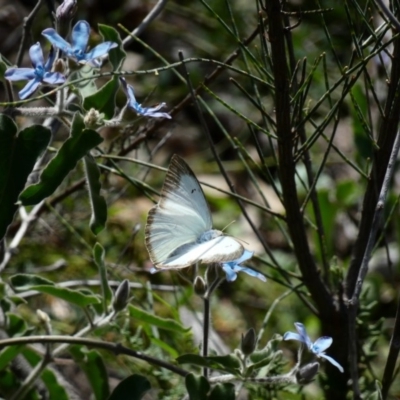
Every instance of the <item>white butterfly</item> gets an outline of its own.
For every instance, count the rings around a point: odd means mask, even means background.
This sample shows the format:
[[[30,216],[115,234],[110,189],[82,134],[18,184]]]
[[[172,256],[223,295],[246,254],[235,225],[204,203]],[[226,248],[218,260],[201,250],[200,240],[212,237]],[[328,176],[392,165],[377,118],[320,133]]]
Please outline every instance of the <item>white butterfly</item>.
[[[193,172],[183,159],[174,154],[171,161],[164,183],[158,204],[151,209],[148,216],[145,232],[145,242],[151,260],[156,268],[185,268],[198,262],[205,263],[221,263],[235,260],[242,256],[244,249],[240,243],[231,237],[225,235],[221,231],[212,229],[212,220],[210,211],[202,190]]]

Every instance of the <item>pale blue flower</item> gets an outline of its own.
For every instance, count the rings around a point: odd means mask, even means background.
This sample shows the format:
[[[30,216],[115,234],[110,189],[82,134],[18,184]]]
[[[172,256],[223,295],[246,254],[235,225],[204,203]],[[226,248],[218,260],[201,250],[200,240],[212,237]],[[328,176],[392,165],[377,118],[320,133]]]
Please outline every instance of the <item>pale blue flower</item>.
[[[46,83],[51,85],[64,83],[66,79],[61,73],[55,72],[50,72],[55,58],[55,52],[51,49],[47,62],[45,64],[42,50],[39,42],[30,47],[29,53],[33,68],[9,68],[5,73],[5,78],[11,81],[30,80],[27,84],[19,93],[20,99],[24,99],[33,94],[41,83]]]
[[[161,103],[154,107],[142,107],[137,101],[134,95],[134,90],[132,86],[127,84],[126,80],[122,77],[119,77],[121,84],[122,82],[122,87],[128,99],[127,106],[135,111],[138,115],[156,118],[166,118],[171,119],[171,116],[167,113],[158,111],[162,108],[165,107],[166,103]]]
[[[72,29],[71,38],[71,44],[65,40],[52,28],[45,29],[42,33],[50,42],[54,46],[62,51],[68,57],[81,64],[88,64],[94,67],[100,67],[101,63],[100,59],[106,56],[111,49],[117,47],[117,43],[109,41],[101,43],[88,52],[85,52],[88,44],[90,33],[90,25],[85,20],[79,20]]]
[[[248,267],[240,266],[240,264],[248,260],[253,256],[253,252],[244,249],[242,256],[237,259],[227,262],[222,263],[221,266],[224,271],[226,275],[226,279],[229,283],[237,279],[237,273],[243,272],[249,275],[257,278],[265,282],[266,280],[265,276],[258,272]]]
[[[336,361],[331,357],[325,354],[325,350],[331,346],[333,340],[331,337],[325,336],[319,338],[313,343],[309,337],[303,324],[298,322],[294,324],[298,333],[290,332],[286,332],[283,337],[283,340],[295,340],[299,341],[307,346],[308,350],[310,351],[318,357],[324,358],[337,368],[343,373],[344,371],[343,367]]]

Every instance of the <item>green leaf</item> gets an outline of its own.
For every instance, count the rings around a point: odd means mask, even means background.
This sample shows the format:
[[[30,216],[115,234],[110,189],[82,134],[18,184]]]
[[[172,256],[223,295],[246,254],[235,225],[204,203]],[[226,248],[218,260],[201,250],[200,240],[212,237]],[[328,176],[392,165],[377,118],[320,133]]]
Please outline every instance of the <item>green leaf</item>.
[[[80,307],[85,307],[92,304],[99,304],[100,302],[99,298],[95,295],[86,295],[77,290],[70,289],[57,287],[53,286],[33,286],[30,290],[35,290],[41,293],[45,293],[64,300],[72,304],[74,304]]]
[[[122,400],[120,399],[129,400],[141,400],[143,397],[151,388],[150,383],[146,377],[139,375],[135,374],[128,377],[119,383],[114,390],[108,400]],[[129,394],[127,397],[127,392]]]
[[[57,376],[53,370],[49,369],[45,369],[41,374],[41,379],[45,385],[48,391],[48,395],[49,399],[66,400],[71,400],[62,382],[58,382]]]
[[[54,283],[50,280],[41,277],[37,275],[29,274],[17,274],[15,275],[10,277],[10,282],[14,289],[19,291],[23,291],[30,290],[31,286],[46,285],[54,285]]]
[[[115,97],[120,85],[119,84],[118,76],[114,76],[98,90],[89,95],[83,96],[84,100],[83,105],[84,109],[88,111],[92,108],[96,109],[99,113],[103,113],[105,119],[110,119],[113,117],[115,109]],[[119,33],[112,27],[105,25],[99,24],[99,32],[105,41],[111,41],[117,43],[118,47],[114,48],[109,51],[109,59],[114,71],[119,71],[127,54],[122,50],[123,46]]]
[[[99,270],[101,282],[102,290],[103,308],[103,312],[106,313],[108,304],[110,304],[113,295],[108,283],[107,270],[104,260],[105,252],[103,247],[98,243],[96,243],[93,250],[93,254],[94,260]]]
[[[15,290],[35,290],[41,293],[49,294],[81,307],[85,307],[92,304],[99,304],[100,302],[99,297],[91,293],[89,294],[85,294],[81,291],[65,288],[55,286],[53,282],[44,279],[33,275],[18,274],[10,278],[11,284]],[[50,282],[50,284],[42,283],[34,284],[34,282],[46,282]],[[28,283],[32,281],[32,285]]]
[[[362,195],[362,189],[359,183],[353,180],[344,180],[342,181],[336,182],[336,198],[338,202],[339,206],[341,206],[345,208],[353,206],[357,204]]]
[[[185,328],[180,324],[174,320],[170,319],[165,319],[135,307],[132,305],[128,305],[130,317],[140,322],[155,326],[159,328],[178,333],[184,333],[191,329],[189,328]]]
[[[70,171],[74,169],[78,161],[84,157],[89,151],[104,141],[96,131],[88,129],[84,129],[83,119],[81,115],[76,113],[72,122],[71,135],[63,144],[53,159],[49,163],[41,173],[39,183],[30,186],[25,189],[20,196],[21,202],[25,205],[33,205],[38,203],[53,193],[63,181]]]
[[[206,367],[212,369],[216,369],[231,373],[236,375],[240,373],[240,362],[237,357],[232,355],[220,356],[211,356],[205,357],[195,354],[186,354],[177,358],[176,361],[180,364],[191,364],[202,367]]]
[[[69,397],[65,388],[64,387],[63,382],[58,382],[56,373],[50,369],[46,369],[41,373],[40,377],[43,382],[48,390],[49,391],[48,396],[49,399],[65,400],[69,400]],[[37,351],[25,346],[24,346],[21,351],[25,359],[28,361],[31,366],[35,366],[42,361],[42,356],[38,355]],[[23,397],[26,398],[32,398],[30,397]]]
[[[74,359],[82,369],[89,380],[94,396],[96,400],[106,400],[109,396],[110,392],[108,382],[108,375],[102,356],[95,350],[86,351],[77,346],[73,346],[70,351]]]
[[[354,140],[356,149],[363,160],[373,157],[374,143],[373,145],[372,139],[368,134],[371,128],[369,127],[367,122],[368,110],[368,104],[367,97],[362,86],[357,84],[352,87],[350,94],[352,108],[350,107],[352,126],[352,130],[354,134]]]
[[[4,76],[5,72],[11,65],[11,64],[8,60],[4,58],[4,56],[0,54],[0,80],[4,80]]]
[[[85,168],[87,185],[88,189],[92,213],[90,223],[90,227],[93,233],[97,235],[104,229],[107,219],[107,206],[106,202],[104,198],[100,193],[101,189],[101,185],[99,181],[100,175],[99,169],[96,162],[92,156],[88,154],[84,158],[84,164]]]
[[[163,350],[167,353],[168,353],[171,358],[177,358],[179,355],[179,353],[177,349],[164,341],[163,340],[152,337],[150,340],[152,344],[153,344],[158,348]]]
[[[7,334],[11,337],[18,337],[22,336],[26,333],[27,329],[26,321],[19,316],[15,314],[11,313],[7,313]]]
[[[210,390],[210,385],[206,378],[202,376],[197,376],[193,374],[188,374],[185,378],[185,382],[186,388],[188,392],[190,400],[208,400],[208,393]]]
[[[6,286],[5,282],[0,282],[0,300],[5,298],[8,297],[7,291],[6,290]]]
[[[115,110],[115,100],[116,94],[119,89],[119,81],[117,76],[114,76],[105,84],[97,91],[91,95],[85,98],[83,104],[84,109],[88,111],[93,108],[99,112],[104,114],[104,119],[110,119],[113,117]]]
[[[123,52],[123,46],[122,41],[118,32],[118,31],[108,25],[98,24],[99,32],[104,39],[104,41],[110,41],[118,43],[118,47],[114,48],[109,51],[109,59],[113,67],[113,71],[119,71],[121,67],[126,56],[125,50]]]
[[[14,360],[17,355],[19,355],[23,347],[22,345],[20,346],[10,346],[1,350],[0,355],[0,372],[9,366],[10,366],[11,361]]]
[[[17,136],[17,127],[12,119],[3,114],[0,114],[0,240],[3,238],[8,227],[12,222],[14,215],[18,208],[16,204],[19,195],[23,189],[39,155],[43,152],[49,143],[51,137],[51,133],[49,129],[40,125],[34,125],[22,130]]]
[[[225,383],[221,384],[217,384],[212,390],[208,398],[210,400],[222,400],[220,399],[229,400],[235,400],[235,388],[234,384],[230,383]]]
[[[83,78],[88,78],[80,82],[74,84],[75,90],[76,88],[80,95],[83,99],[93,94],[97,91],[97,87],[93,78],[93,76],[98,72],[96,68],[92,67],[88,64],[86,64],[72,74],[71,75],[71,81],[77,80]]]

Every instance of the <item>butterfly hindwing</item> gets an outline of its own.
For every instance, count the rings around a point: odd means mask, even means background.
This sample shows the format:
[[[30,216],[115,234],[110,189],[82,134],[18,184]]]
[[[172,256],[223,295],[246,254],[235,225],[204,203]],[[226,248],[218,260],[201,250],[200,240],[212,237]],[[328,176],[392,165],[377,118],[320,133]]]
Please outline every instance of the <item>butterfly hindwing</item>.
[[[182,247],[181,251],[178,250],[174,256],[168,258],[163,262],[163,266],[170,268],[174,267],[177,268],[183,268],[192,265],[197,262],[201,262],[206,264],[213,263],[220,263],[233,260],[241,256],[244,250],[241,244],[231,237],[225,236],[220,236],[202,243],[195,243]]]

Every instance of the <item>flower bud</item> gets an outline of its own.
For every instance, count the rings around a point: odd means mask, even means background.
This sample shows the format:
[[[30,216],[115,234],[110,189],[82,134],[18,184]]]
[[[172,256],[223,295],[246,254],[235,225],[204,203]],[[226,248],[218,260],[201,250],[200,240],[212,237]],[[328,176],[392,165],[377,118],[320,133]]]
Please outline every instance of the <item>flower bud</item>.
[[[77,0],[64,0],[57,9],[56,12],[56,17],[57,21],[70,22],[74,16],[77,10]]]
[[[207,290],[207,286],[204,280],[201,276],[196,276],[194,283],[194,289],[195,293],[199,296],[203,296],[206,292]]]
[[[66,70],[66,66],[64,60],[63,60],[60,58],[58,58],[54,63],[52,68],[53,72],[58,72],[62,74],[65,74]]]
[[[253,353],[256,347],[257,341],[255,330],[251,328],[243,335],[242,333],[241,346],[241,350],[244,355],[247,356]]]
[[[319,370],[319,363],[317,362],[312,362],[300,368],[296,374],[297,383],[302,384],[306,384],[310,383],[314,379],[317,374]]]
[[[84,117],[84,123],[86,127],[86,128],[93,129],[97,128],[103,124],[103,120],[104,114],[100,113],[95,109],[91,108]]]
[[[38,317],[40,322],[45,324],[50,323],[50,319],[47,313],[46,313],[39,309],[38,310],[37,308],[36,313]]]
[[[52,333],[51,321],[50,318],[47,313],[44,312],[39,309],[37,309],[36,312],[37,315],[40,323],[43,325],[45,330],[48,335],[51,335]]]
[[[130,293],[130,289],[129,282],[126,278],[119,286],[116,291],[114,296],[113,303],[113,308],[115,312],[117,312],[121,311],[127,306],[129,298]]]
[[[67,36],[69,32],[70,28],[70,23],[75,14],[77,10],[77,0],[64,0],[57,9],[56,12],[57,30],[59,34],[63,37]]]

